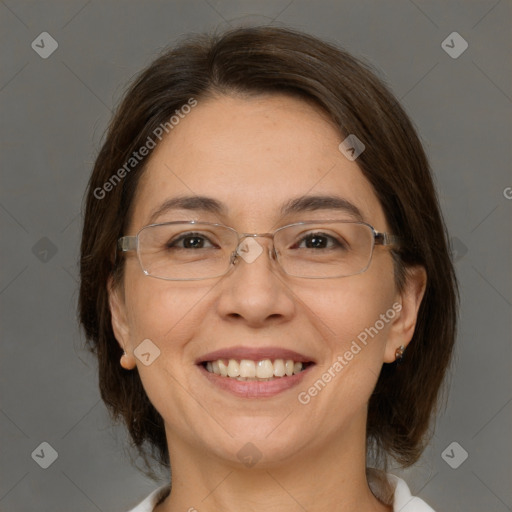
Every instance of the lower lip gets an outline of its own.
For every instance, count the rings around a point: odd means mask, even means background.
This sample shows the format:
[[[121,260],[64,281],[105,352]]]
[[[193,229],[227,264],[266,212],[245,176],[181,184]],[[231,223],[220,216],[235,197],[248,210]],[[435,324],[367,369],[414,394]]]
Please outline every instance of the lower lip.
[[[198,367],[205,377],[214,385],[239,397],[246,398],[261,398],[272,397],[299,384],[314,365],[310,365],[299,373],[291,376],[277,377],[269,381],[239,381],[235,378],[225,377],[214,373],[208,372],[204,366],[200,364]]]

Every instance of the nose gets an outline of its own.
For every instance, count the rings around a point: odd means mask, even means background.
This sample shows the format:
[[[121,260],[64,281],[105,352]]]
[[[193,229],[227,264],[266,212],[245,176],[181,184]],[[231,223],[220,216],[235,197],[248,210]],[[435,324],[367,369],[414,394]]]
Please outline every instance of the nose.
[[[234,255],[234,264],[229,273],[223,277],[223,282],[219,284],[219,295],[217,303],[217,311],[223,318],[232,320],[237,319],[252,327],[262,326],[271,323],[287,322],[295,313],[296,307],[292,292],[285,282],[285,278],[279,267],[271,239],[251,236],[246,236],[241,241]]]

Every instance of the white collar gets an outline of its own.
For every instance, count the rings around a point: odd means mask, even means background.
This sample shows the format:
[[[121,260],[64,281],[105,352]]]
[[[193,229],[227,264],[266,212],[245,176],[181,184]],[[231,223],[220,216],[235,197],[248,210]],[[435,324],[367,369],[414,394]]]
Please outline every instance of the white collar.
[[[393,499],[392,503],[394,512],[434,512],[434,510],[418,497],[412,496],[408,486],[404,480],[396,476],[389,473],[384,473],[393,491]],[[153,512],[154,508],[161,499],[168,494],[169,484],[164,484],[152,492],[141,502],[134,508],[128,512]],[[369,484],[371,489],[375,496],[382,500],[383,497],[383,490],[379,486],[378,480],[369,478]]]
[[[386,503],[388,504],[392,504],[394,512],[434,512],[434,510],[421,499],[412,495],[408,486],[404,480],[390,473],[384,473],[393,493],[392,503]],[[377,487],[373,481],[369,478],[369,484],[374,495],[380,499],[382,495],[382,490]]]

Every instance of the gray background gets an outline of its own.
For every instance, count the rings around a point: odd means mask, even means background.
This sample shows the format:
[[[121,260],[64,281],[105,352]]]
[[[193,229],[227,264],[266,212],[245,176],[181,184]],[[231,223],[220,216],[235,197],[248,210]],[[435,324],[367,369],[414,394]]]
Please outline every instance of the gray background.
[[[419,464],[404,473],[413,491],[439,511],[512,511],[511,472],[511,246],[511,144],[512,78],[511,1],[413,1],[289,1],[89,1],[83,0],[44,2],[0,0],[2,189],[0,193],[1,261],[0,289],[2,350],[0,365],[1,384],[0,509],[4,511],[126,511],[157,486],[131,466],[124,431],[112,425],[98,393],[96,362],[82,349],[83,339],[76,324],[77,266],[83,192],[108,119],[128,80],[180,34],[245,23],[287,24],[335,42],[375,65],[414,120],[431,159],[446,220],[451,233],[462,297],[460,331],[446,410],[439,416],[433,440]],[[50,57],[43,60],[30,44],[46,30],[60,45]],[[440,45],[455,30],[470,44],[467,50],[454,60]],[[457,469],[452,469],[441,455],[454,440],[470,455]],[[49,469],[42,469],[31,454],[45,441],[59,453]],[[461,463],[463,451],[458,447],[448,453],[451,464]]]

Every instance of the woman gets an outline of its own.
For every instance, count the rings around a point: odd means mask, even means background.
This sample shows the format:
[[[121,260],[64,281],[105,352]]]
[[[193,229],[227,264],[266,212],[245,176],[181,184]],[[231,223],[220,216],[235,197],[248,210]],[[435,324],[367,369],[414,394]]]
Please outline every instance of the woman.
[[[447,245],[447,235],[425,153],[410,121],[389,91],[366,66],[343,51],[313,37],[285,29],[262,27],[189,38],[157,59],[135,80],[115,114],[97,159],[88,189],[81,253],[80,315],[91,350],[98,356],[101,394],[114,418],[121,417],[149,468],[148,455],[172,473],[172,482],[157,489],[132,511],[330,510],[429,511],[427,503],[412,497],[404,481],[383,471],[392,457],[406,468],[420,457],[454,343],[457,311],[457,284]]]

